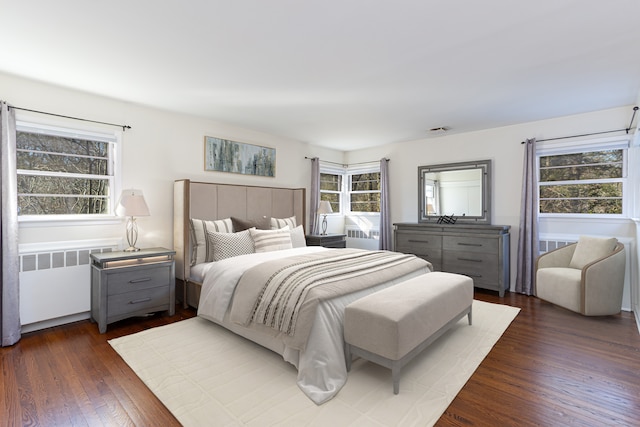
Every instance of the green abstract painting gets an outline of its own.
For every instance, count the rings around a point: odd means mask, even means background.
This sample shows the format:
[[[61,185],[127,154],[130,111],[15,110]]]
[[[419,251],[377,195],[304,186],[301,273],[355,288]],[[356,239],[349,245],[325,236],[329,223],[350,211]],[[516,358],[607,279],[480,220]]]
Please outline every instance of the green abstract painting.
[[[275,177],[276,163],[276,150],[273,148],[265,147],[244,143],[213,137],[205,136],[205,171],[217,171],[271,177]]]

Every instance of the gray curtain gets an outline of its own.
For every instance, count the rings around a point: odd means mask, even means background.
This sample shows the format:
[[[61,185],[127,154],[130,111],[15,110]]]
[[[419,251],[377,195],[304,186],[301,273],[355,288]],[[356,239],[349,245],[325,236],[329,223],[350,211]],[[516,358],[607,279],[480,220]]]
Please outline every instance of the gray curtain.
[[[308,233],[312,235],[319,234],[319,224],[317,212],[319,204],[320,198],[320,161],[318,157],[311,158],[311,176],[310,197],[309,228]]]
[[[19,307],[19,266],[18,243],[17,198],[16,149],[16,135],[15,110],[9,108],[6,102],[0,101],[1,174],[2,202],[0,211],[1,252],[1,273],[2,277],[0,299],[0,329],[2,346],[9,346],[19,341],[21,334],[21,329]]]
[[[517,271],[515,291],[521,293],[528,295],[535,295],[535,261],[539,252],[538,219],[537,165],[536,164],[536,139],[529,139],[524,142],[525,148],[523,171],[521,206],[519,229],[518,251],[517,256]]]
[[[380,228],[379,249],[384,250],[392,250],[392,241],[393,237],[390,211],[389,188],[389,159],[383,157],[380,161],[380,184],[381,188],[380,209]]]

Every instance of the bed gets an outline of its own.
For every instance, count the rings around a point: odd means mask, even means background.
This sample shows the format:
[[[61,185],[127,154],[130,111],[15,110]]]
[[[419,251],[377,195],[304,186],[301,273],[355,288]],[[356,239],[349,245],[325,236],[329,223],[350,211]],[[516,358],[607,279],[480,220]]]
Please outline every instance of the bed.
[[[297,385],[315,404],[322,404],[335,396],[346,382],[347,376],[342,329],[343,309],[350,303],[368,294],[432,270],[429,263],[412,255],[350,249],[329,249],[317,246],[307,247],[304,242],[305,189],[251,186],[196,182],[184,179],[174,182],[174,248],[176,252],[177,295],[187,305],[197,308],[198,315],[277,353],[298,369]],[[293,279],[314,281],[303,294],[296,294],[291,285]],[[200,224],[208,224],[206,256]],[[254,244],[251,249],[243,250],[248,234]],[[261,224],[263,231],[249,226]],[[284,242],[275,241],[273,237],[282,237]],[[284,288],[292,292],[282,296]],[[270,282],[270,289],[262,282]]]

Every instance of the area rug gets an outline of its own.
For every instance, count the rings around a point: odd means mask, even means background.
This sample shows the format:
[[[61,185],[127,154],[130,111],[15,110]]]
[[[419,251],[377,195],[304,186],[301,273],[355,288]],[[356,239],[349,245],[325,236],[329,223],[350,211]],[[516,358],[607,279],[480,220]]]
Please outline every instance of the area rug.
[[[393,395],[390,370],[360,359],[354,362],[346,384],[335,398],[318,407],[296,386],[296,370],[278,355],[238,336],[215,324],[197,317],[108,341],[111,345],[142,380],[184,426],[396,426],[430,426],[436,422],[519,312],[518,308],[473,300],[473,325],[469,327],[466,316],[402,370],[399,395]]]

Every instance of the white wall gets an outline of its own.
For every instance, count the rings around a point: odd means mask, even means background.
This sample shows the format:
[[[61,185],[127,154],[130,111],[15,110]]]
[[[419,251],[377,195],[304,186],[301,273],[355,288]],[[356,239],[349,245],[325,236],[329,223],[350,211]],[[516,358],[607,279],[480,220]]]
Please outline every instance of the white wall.
[[[492,159],[492,224],[511,226],[511,285],[515,283],[517,244],[518,240],[523,154],[524,146],[520,143],[527,138],[543,139],[596,132],[627,127],[632,113],[632,106],[584,114],[466,133],[449,135],[381,146],[347,153],[346,163],[370,161],[386,157],[390,159],[391,214],[392,222],[416,222],[418,217],[418,191],[417,170],[418,166],[434,164]],[[540,221],[540,231],[543,235],[556,233],[616,236],[634,238],[635,232],[632,221],[627,219],[611,221],[594,220],[576,221]],[[640,166],[632,164],[631,168]]]
[[[391,203],[392,222],[415,222],[417,218],[417,167],[423,165],[489,159],[493,161],[492,193],[493,224],[511,225],[512,285],[515,279],[515,258],[517,244],[523,147],[519,142],[531,137],[541,139],[627,127],[632,111],[631,106],[481,131],[443,136],[387,145],[345,153],[197,117],[170,113],[170,104],[166,110],[146,107],[27,80],[0,73],[0,97],[15,106],[107,122],[127,124],[133,128],[123,134],[122,188],[142,188],[151,211],[151,216],[139,219],[140,232],[138,246],[172,246],[172,182],[180,178],[252,185],[267,185],[308,188],[310,165],[304,156],[318,156],[323,160],[349,164],[376,161],[383,157],[390,157]],[[275,178],[269,178],[203,171],[203,139],[205,135],[213,136],[277,148],[277,172]],[[102,225],[67,227],[20,227],[20,244],[29,243],[124,237],[124,223]],[[634,238],[635,229],[631,220],[605,222],[594,220],[581,222],[541,221],[541,233],[598,234]],[[330,232],[342,224],[344,219],[330,218]]]
[[[141,106],[44,84],[0,73],[0,97],[14,106],[111,123],[128,124],[133,128],[123,133],[122,152],[122,188],[142,188],[152,216],[138,218],[139,232],[138,247],[161,246],[171,248],[173,244],[172,218],[173,180],[185,178],[212,182],[291,187],[310,187],[310,162],[304,158],[317,156],[328,161],[342,162],[344,154],[339,151],[331,150],[214,121]],[[204,135],[218,137],[276,148],[277,152],[276,166],[277,170],[274,178],[258,177],[226,173],[204,171]],[[124,237],[124,221],[109,225],[90,225],[70,227],[20,227],[20,244],[103,238]],[[81,122],[64,121],[63,125],[77,125],[87,126]],[[47,121],[61,121],[48,116],[37,115]],[[18,112],[18,117],[27,113]]]

